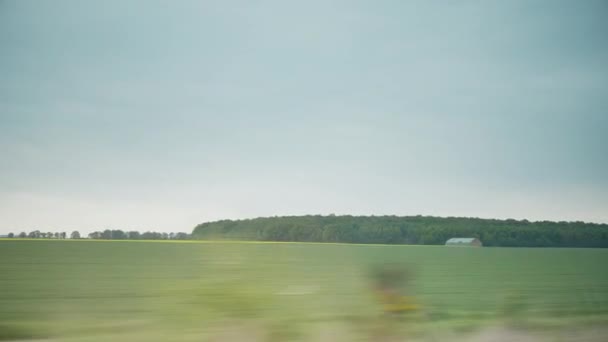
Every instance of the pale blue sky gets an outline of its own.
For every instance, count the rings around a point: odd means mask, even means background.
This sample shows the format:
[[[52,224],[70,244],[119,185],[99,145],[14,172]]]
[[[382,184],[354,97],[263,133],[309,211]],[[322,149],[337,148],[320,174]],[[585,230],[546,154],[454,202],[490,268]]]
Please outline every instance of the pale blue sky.
[[[0,5],[0,233],[33,229],[90,231],[105,228],[175,231],[188,231],[198,223],[216,219],[298,214],[374,214],[464,216],[608,222],[608,2],[602,1],[201,1],[4,1]]]

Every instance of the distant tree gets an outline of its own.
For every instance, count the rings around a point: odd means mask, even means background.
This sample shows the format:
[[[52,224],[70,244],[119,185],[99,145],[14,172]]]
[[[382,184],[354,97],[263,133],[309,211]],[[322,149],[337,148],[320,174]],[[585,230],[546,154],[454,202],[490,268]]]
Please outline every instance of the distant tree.
[[[88,234],[88,235],[90,239],[101,239],[102,237],[102,233],[99,231],[95,231]]]
[[[111,233],[111,239],[118,240],[126,239],[127,237],[127,235],[121,230],[112,230]]]
[[[142,234],[141,233],[141,238],[145,240],[157,240],[162,239],[162,234],[157,232],[152,232],[148,231]]]
[[[14,238],[14,233],[10,232],[8,235],[8,238]]]
[[[18,237],[21,238],[26,238],[27,236],[28,235],[24,232],[20,232],[22,233],[19,233]]]
[[[29,238],[40,238],[41,236],[41,235],[40,231],[36,230],[31,232],[28,235]]]
[[[190,238],[190,235],[186,233],[182,232],[177,232],[179,233],[176,233],[174,238],[177,240],[186,240]]]
[[[105,229],[101,234],[101,239],[105,239],[109,240],[112,239],[112,231],[108,229]]]
[[[135,240],[140,239],[140,233],[137,231],[129,231],[127,234],[129,239]]]
[[[46,234],[46,238],[52,239],[53,237],[53,233],[51,232],[47,232]]]
[[[40,233],[40,238],[44,238],[43,239],[47,238],[47,233],[43,232]]]
[[[81,237],[79,232],[77,231],[73,231],[70,236],[72,240],[73,239],[80,239]]]
[[[62,239],[66,239],[67,235],[67,233],[65,232],[61,232],[60,234],[60,238]]]

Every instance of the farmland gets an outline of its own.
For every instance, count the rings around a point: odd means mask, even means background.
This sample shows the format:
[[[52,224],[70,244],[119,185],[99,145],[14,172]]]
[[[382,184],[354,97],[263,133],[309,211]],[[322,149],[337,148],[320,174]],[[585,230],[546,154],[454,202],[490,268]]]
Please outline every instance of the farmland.
[[[597,329],[608,322],[608,250],[597,249],[533,248],[452,248],[436,246],[406,246],[286,243],[105,241],[36,240],[0,239],[0,340],[45,339],[67,341],[147,341],[256,340],[253,336],[266,336],[262,340],[338,340],[369,339],[380,330],[393,330],[422,340],[444,336],[469,336],[489,327],[506,326],[531,333],[558,334]],[[411,271],[412,281],[409,290],[422,308],[390,327],[384,326],[381,306],[375,302],[370,290],[369,269],[386,262],[402,265]]]

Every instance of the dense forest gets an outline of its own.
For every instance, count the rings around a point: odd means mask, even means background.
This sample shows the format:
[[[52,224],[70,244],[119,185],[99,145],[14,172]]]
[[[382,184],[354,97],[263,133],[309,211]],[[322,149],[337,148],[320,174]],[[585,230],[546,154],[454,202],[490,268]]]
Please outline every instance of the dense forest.
[[[511,219],[504,220],[473,218],[414,216],[317,216],[295,216],[260,218],[240,220],[225,220],[200,224],[193,229],[192,239],[228,240],[293,241],[363,243],[442,245],[448,239],[454,237],[475,237],[480,239],[485,246],[540,247],[608,247],[608,224],[601,224],[578,222],[563,222],[515,220]]]

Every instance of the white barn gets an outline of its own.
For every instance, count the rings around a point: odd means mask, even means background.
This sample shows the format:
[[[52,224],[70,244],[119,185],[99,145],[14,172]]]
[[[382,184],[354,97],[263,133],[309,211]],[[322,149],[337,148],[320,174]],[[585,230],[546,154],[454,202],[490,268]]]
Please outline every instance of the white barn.
[[[479,239],[475,238],[452,238],[448,240],[447,240],[445,244],[447,246],[461,246],[478,247],[482,247],[482,243]]]

